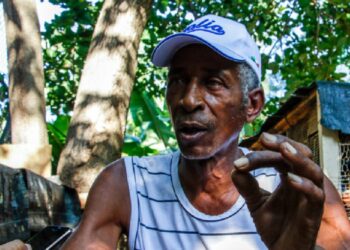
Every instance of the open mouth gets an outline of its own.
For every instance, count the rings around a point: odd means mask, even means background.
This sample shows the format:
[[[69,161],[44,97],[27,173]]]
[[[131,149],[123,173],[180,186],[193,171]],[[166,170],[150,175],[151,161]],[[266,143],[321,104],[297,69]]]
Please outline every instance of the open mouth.
[[[179,129],[180,133],[184,134],[193,135],[197,133],[203,132],[207,130],[206,129],[199,127],[189,126],[191,127],[181,127],[183,128]]]
[[[195,122],[185,122],[180,124],[178,130],[179,134],[182,138],[183,139],[194,139],[206,132],[208,129],[205,125]]]

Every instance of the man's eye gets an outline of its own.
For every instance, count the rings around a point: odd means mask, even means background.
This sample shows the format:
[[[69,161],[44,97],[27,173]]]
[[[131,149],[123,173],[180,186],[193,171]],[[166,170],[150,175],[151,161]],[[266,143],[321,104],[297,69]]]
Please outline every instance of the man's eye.
[[[206,81],[206,85],[211,88],[215,88],[224,87],[224,83],[221,80],[217,79],[209,79]]]
[[[168,84],[181,84],[185,83],[185,79],[181,77],[172,77],[170,78],[169,79]]]

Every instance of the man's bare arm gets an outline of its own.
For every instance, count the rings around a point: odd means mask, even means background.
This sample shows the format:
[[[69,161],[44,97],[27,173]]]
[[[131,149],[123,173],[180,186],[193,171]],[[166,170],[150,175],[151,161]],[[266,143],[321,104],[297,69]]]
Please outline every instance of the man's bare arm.
[[[90,191],[83,216],[78,228],[64,245],[62,249],[115,249],[120,236],[123,231],[127,231],[129,226],[130,210],[130,202],[125,167],[123,159],[113,163],[101,172],[95,181]]]
[[[326,195],[325,200],[324,211],[320,228],[317,238],[317,245],[325,249],[332,249],[337,250],[346,249],[350,249],[350,223],[348,219],[342,202],[338,193],[336,189],[327,177],[325,177],[324,182],[324,187]]]

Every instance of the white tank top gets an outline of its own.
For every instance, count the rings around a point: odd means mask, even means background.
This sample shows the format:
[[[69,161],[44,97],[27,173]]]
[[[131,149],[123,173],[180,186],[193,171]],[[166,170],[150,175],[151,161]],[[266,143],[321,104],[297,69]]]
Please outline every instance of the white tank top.
[[[180,250],[184,249],[189,250],[212,249],[218,250],[231,249],[244,250],[267,249],[256,230],[255,226],[244,200],[241,195],[234,205],[227,211],[219,215],[209,215],[201,212],[194,207],[187,198],[179,180],[178,168],[180,152],[176,152],[171,154],[148,157],[128,157],[124,159],[125,163],[131,202],[131,214],[128,241],[130,249],[139,249],[156,250],[169,249]],[[280,182],[279,175],[274,168],[265,168],[252,171],[252,175],[256,177],[261,187],[269,191],[274,190]],[[247,153],[246,149],[242,150]]]

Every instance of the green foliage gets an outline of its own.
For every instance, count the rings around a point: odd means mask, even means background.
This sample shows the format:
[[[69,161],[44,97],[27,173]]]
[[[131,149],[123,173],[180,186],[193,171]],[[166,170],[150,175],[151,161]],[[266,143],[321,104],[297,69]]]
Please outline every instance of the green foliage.
[[[52,162],[51,162],[53,167],[52,170],[52,174],[56,174],[56,169],[58,162],[60,154],[66,142],[66,138],[70,120],[70,116],[66,115],[59,115],[54,122],[47,123],[48,134],[49,138],[49,142],[52,146]]]
[[[62,114],[67,114],[72,111],[79,81],[82,71],[85,59],[88,51],[93,29],[95,24],[101,7],[102,1],[74,0],[50,0],[51,4],[56,4],[64,9],[62,13],[54,18],[51,22],[45,25],[45,31],[42,33],[45,44],[43,53],[44,59],[45,76],[47,92],[47,104],[50,108],[51,112],[57,115]]]
[[[156,98],[151,96],[145,91],[141,93],[139,91],[135,90],[132,95],[130,105],[130,118],[133,122],[128,125],[123,149],[123,153],[129,155],[147,155],[157,153],[166,150],[172,150],[176,148],[176,142],[174,134],[172,130],[170,118],[163,104],[162,106],[157,102]]]
[[[131,104],[123,153],[128,154],[144,155],[171,149],[174,145],[171,141],[175,138],[170,135],[170,122],[163,102],[166,83],[166,70],[154,67],[150,61],[152,50],[161,39],[172,33],[183,29],[196,17],[211,13],[229,17],[245,24],[258,43],[262,52],[263,80],[268,83],[276,76],[283,81],[281,88],[285,86],[287,96],[300,86],[305,86],[316,80],[344,81],[348,76],[337,71],[340,64],[349,71],[350,59],[350,2],[338,0],[312,1],[304,0],[293,1],[281,0],[253,0],[249,1],[237,0],[154,0],[149,20],[143,35],[139,51],[138,68]],[[43,34],[46,47],[44,51],[45,73],[48,91],[47,102],[54,114],[71,114],[79,79],[97,17],[103,1],[73,0],[48,0],[54,4],[60,5],[65,11],[46,26],[46,30]],[[279,98],[272,98],[268,102],[262,116],[253,124],[244,126],[245,136],[257,134],[264,119],[275,112],[279,105]]]
[[[185,28],[192,19],[209,13],[216,14],[232,18],[245,24],[247,28],[261,47],[262,55],[263,80],[270,82],[271,75],[276,75],[285,82],[286,90],[286,98],[299,87],[308,85],[317,80],[345,81],[346,74],[337,72],[337,68],[340,64],[350,71],[350,2],[334,1],[313,2],[309,1],[288,1],[284,0],[270,1],[255,0],[251,1],[219,1],[197,0],[195,1],[156,1],[153,6],[152,14],[142,40],[143,50],[141,54],[136,88],[148,91],[151,95],[159,96],[163,94],[166,80],[164,70],[155,69],[149,60],[153,47],[165,36]],[[254,135],[258,132],[264,118],[276,112],[279,106],[279,98],[273,98],[267,101],[263,115],[252,124],[245,126],[246,136]]]
[[[243,129],[240,135],[240,139],[246,139],[259,133],[261,125],[262,125],[264,121],[263,119],[259,117],[254,123],[248,123],[244,124]]]
[[[273,60],[280,63],[279,71],[283,78],[287,83],[287,91],[290,93],[300,86],[305,86],[316,80],[343,81],[345,74],[336,71],[338,65],[343,65],[349,69],[350,61],[350,1],[325,1],[321,3],[317,1],[313,2],[307,1],[297,1],[290,7],[294,14],[290,19],[294,29],[288,37],[286,37],[283,43],[285,47],[283,56],[279,61],[276,54]],[[300,34],[297,33],[298,28]]]
[[[9,106],[8,91],[8,87],[6,83],[5,82],[5,74],[1,73],[0,74],[0,138],[4,137],[2,136],[6,125],[7,119],[9,115]]]
[[[5,75],[6,74],[0,73],[0,101],[1,113],[5,112],[6,108],[8,105],[8,87],[6,83],[5,82]]]

